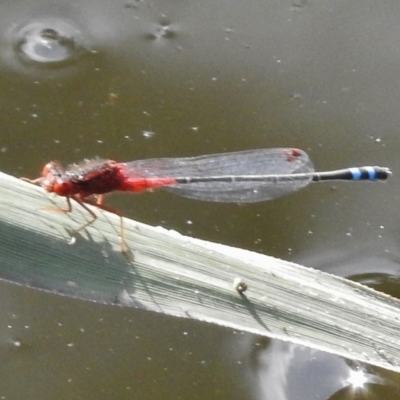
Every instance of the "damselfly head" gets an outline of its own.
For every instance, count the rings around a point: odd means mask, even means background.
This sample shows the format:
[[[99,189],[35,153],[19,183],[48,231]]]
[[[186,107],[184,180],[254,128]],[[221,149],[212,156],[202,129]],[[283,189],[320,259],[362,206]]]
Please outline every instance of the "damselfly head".
[[[44,166],[42,173],[42,178],[41,185],[45,191],[52,193],[53,192],[61,196],[66,196],[70,194],[71,188],[71,184],[65,176],[65,170],[59,162],[55,161],[51,161]]]

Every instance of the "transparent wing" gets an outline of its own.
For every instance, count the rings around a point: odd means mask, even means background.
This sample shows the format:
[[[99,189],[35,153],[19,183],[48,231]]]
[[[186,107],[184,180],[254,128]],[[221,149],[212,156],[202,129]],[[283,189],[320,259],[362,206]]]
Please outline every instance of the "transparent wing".
[[[181,183],[163,187],[164,189],[181,196],[207,201],[244,203],[262,201],[277,198],[296,191],[308,185],[312,178],[314,167],[307,154],[302,150],[286,148],[277,148],[273,149],[260,149],[240,152],[216,154],[189,158],[166,158],[141,160],[123,164],[124,171],[128,176],[152,179],[169,177],[173,178],[232,177],[253,176],[257,179],[236,182],[232,181],[215,181]],[[291,174],[305,174],[295,178],[287,177]]]

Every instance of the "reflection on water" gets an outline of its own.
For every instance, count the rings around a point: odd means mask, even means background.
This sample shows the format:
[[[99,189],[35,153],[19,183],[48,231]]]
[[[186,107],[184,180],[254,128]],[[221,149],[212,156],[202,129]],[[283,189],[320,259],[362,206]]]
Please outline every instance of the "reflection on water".
[[[393,378],[394,374],[385,372],[384,370],[357,362],[344,359],[338,356],[290,343],[259,338],[256,340],[249,335],[243,335],[239,345],[237,341],[230,347],[232,360],[248,356],[244,363],[246,370],[246,379],[250,380],[255,400],[290,400],[319,399],[341,399],[370,398],[372,387],[374,392],[391,393],[386,399],[393,399],[398,398],[392,394],[397,392],[399,385]],[[348,397],[342,394],[348,392]],[[378,399],[384,397],[372,397]]]
[[[163,15],[161,20],[160,20],[159,24],[155,25],[151,28],[151,32],[145,35],[145,39],[146,38],[153,40],[168,39],[172,39],[176,37],[177,35],[177,28],[173,25],[170,22],[166,17],[167,16]]]
[[[300,147],[309,152],[319,170],[366,164],[386,165],[394,170],[393,180],[382,186],[356,184],[316,185],[290,198],[250,206],[214,205],[176,198],[160,193],[138,197],[115,197],[109,201],[128,216],[155,225],[160,224],[194,236],[301,261],[307,265],[321,268],[347,264],[345,275],[361,273],[353,267],[366,264],[365,253],[359,251],[351,261],[342,263],[341,255],[368,243],[374,257],[372,274],[382,270],[386,236],[400,243],[397,175],[399,139],[398,40],[398,5],[394,2],[350,2],[270,1],[188,2],[156,0],[85,0],[78,2],[15,0],[2,3],[0,41],[1,170],[17,175],[34,176],[50,158],[68,163],[96,155],[123,161],[155,157],[184,156],[268,147]],[[216,400],[249,398],[249,387],[241,388],[233,366],[221,363],[220,344],[230,339],[216,327],[145,314],[80,302],[14,287],[2,282],[0,320],[1,381],[0,396],[22,398],[21,390],[42,399],[71,399],[71,387],[76,398],[133,398],[148,399],[207,398]],[[300,400],[316,398],[316,393],[332,394],[339,386],[315,380],[321,371],[308,352],[272,347],[274,356],[270,364],[260,355],[258,368],[249,369],[248,382],[261,384],[257,397],[266,399],[263,377],[270,385],[270,393],[281,395],[285,385],[295,393],[301,385],[308,384],[308,392]],[[193,331],[190,345],[177,334],[177,324]],[[288,373],[294,353],[304,355],[303,362],[297,363],[297,375]],[[64,79],[69,68],[83,72]],[[84,64],[94,48],[99,53]],[[394,259],[392,275],[400,265]]]
[[[305,250],[302,256],[297,258],[297,262],[310,267],[328,272],[335,275],[344,277],[363,284],[379,291],[389,294],[394,297],[400,299],[400,281],[399,277],[400,261],[400,252],[396,243],[386,239],[380,243],[386,248],[384,254],[380,255],[377,247],[375,243],[368,243],[361,245],[356,249],[346,251],[340,248],[335,251],[322,251],[318,254],[312,249]]]
[[[69,22],[53,18],[49,19],[35,20],[22,25],[13,31],[11,35],[11,40],[13,41],[16,54],[24,61],[32,61],[45,64],[50,63],[52,64],[57,63],[59,64],[73,60],[83,53],[83,39],[80,30],[74,26]]]
[[[43,18],[35,18],[16,25],[4,32],[5,36],[6,44],[2,47],[0,56],[8,66],[14,69],[22,69],[25,73],[36,72],[31,68],[58,69],[77,61],[84,55],[89,52],[88,42],[88,38],[84,36],[82,30],[72,22],[62,18],[48,17]]]

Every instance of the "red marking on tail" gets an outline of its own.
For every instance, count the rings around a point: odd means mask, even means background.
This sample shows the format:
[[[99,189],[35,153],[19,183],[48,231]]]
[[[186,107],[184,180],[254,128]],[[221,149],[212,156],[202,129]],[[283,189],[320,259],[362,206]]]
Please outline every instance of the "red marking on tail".
[[[292,162],[296,160],[296,159],[302,155],[302,152],[298,149],[292,148],[287,150],[287,160],[288,162]]]

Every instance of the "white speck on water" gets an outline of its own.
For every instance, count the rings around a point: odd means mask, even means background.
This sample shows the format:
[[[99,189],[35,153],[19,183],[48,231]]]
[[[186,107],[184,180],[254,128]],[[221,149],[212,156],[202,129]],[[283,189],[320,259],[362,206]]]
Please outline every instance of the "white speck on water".
[[[152,138],[155,134],[155,132],[151,131],[144,130],[143,132],[142,130],[142,133],[143,137],[148,138]]]

